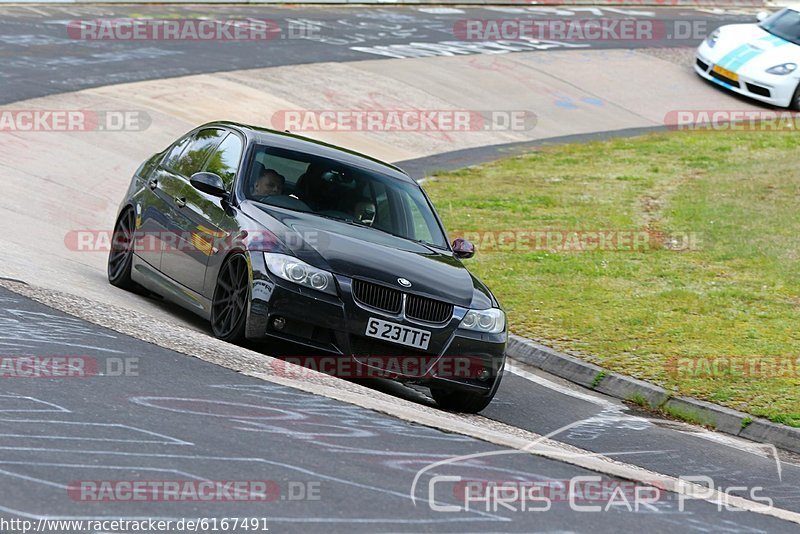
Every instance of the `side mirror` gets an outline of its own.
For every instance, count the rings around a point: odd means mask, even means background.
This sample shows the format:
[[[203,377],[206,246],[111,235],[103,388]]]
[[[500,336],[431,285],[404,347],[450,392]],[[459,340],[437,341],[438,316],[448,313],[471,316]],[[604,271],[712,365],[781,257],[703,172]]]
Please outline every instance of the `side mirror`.
[[[756,19],[760,22],[762,22],[770,16],[770,13],[766,11],[759,11],[756,15]]]
[[[453,251],[455,256],[459,258],[465,259],[473,257],[475,253],[475,249],[474,245],[470,242],[462,238],[458,238],[453,241],[452,245]]]
[[[207,194],[218,197],[224,198],[228,195],[223,182],[219,175],[209,172],[198,172],[191,176],[190,181],[191,185],[196,189]]]

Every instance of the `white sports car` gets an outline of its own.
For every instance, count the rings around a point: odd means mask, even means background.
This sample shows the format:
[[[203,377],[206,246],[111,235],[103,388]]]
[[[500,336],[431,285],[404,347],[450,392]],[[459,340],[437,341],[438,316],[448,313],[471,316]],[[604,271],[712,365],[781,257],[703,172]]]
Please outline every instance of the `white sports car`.
[[[699,47],[694,68],[700,76],[732,91],[772,105],[800,109],[800,68],[800,8],[786,8],[771,15],[759,14],[760,23],[727,25],[714,30]]]

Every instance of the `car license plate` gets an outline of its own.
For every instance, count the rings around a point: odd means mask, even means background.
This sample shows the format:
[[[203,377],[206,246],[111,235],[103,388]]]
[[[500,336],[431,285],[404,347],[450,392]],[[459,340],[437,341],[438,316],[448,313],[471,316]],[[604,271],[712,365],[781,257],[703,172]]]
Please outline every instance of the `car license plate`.
[[[370,318],[367,324],[366,333],[367,336],[384,340],[416,348],[422,350],[426,350],[430,341],[431,335],[430,331],[410,327],[390,322],[375,318]]]
[[[732,71],[719,66],[720,65],[714,65],[712,69],[715,72],[731,80],[739,82],[739,75]]]

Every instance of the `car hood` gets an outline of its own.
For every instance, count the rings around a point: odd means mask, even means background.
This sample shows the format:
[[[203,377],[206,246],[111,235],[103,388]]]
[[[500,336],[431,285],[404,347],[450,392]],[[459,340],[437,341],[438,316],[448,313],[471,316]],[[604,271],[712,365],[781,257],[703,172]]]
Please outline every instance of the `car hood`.
[[[438,249],[368,228],[294,211],[253,203],[247,213],[271,230],[290,253],[316,267],[351,278],[358,278],[442,300],[464,307],[489,307],[495,304],[487,288],[473,276],[450,251]],[[410,288],[399,285],[398,278],[404,278],[412,284]]]
[[[740,24],[720,27],[720,35],[716,45],[712,48],[706,48],[707,59],[723,68],[739,73],[756,72],[762,72],[768,68],[783,63],[800,61],[800,46],[773,35],[754,24]]]

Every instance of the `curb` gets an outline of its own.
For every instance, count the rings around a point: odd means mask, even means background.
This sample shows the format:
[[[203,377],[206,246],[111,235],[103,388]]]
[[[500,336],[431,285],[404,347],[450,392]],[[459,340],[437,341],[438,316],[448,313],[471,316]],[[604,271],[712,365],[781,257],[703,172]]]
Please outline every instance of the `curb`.
[[[665,389],[650,383],[613,372],[519,336],[510,334],[506,354],[511,359],[532,366],[579,385],[624,401],[630,401],[680,418],[691,423],[709,426],[720,432],[800,453],[800,429],[779,424],[742,412],[690,397],[674,396]]]

